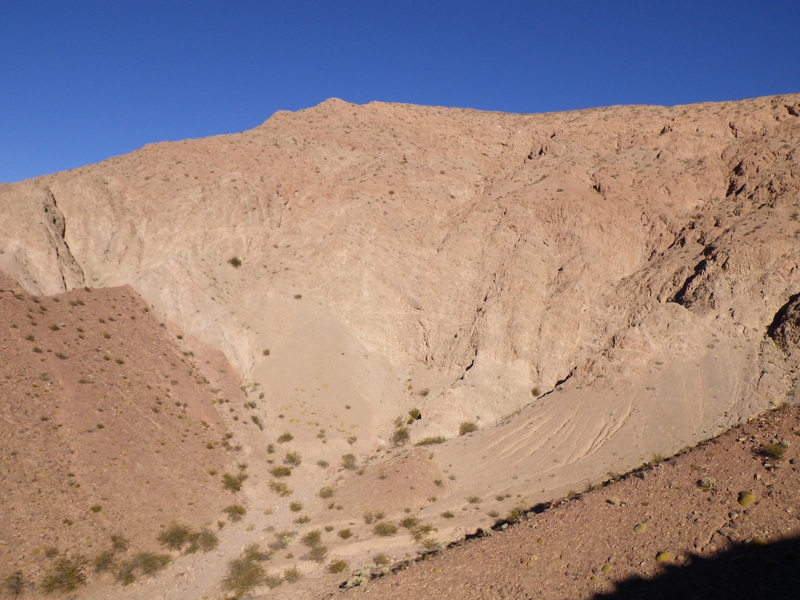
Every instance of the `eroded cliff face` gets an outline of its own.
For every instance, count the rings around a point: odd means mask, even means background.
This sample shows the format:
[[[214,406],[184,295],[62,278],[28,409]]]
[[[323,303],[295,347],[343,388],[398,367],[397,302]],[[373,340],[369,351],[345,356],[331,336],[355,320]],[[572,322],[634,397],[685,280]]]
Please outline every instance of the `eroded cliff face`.
[[[618,107],[555,114],[519,115],[375,103],[359,106],[334,99],[300,113],[278,113],[255,130],[207,139],[157,144],[100,164],[0,188],[0,267],[33,293],[49,294],[77,287],[131,286],[171,325],[223,351],[245,380],[269,390],[259,406],[269,426],[305,402],[325,420],[353,405],[366,415],[359,443],[372,447],[390,434],[392,419],[417,405],[425,416],[411,436],[456,435],[460,421],[477,421],[484,429],[534,401],[531,388],[550,395],[534,403],[532,422],[563,423],[542,437],[565,449],[563,457],[540,459],[558,465],[583,464],[571,480],[589,479],[606,468],[584,460],[612,438],[605,461],[619,459],[620,468],[653,452],[669,452],[782,399],[792,390],[797,349],[784,330],[791,325],[775,316],[799,293],[800,95],[676,107]],[[301,436],[317,433],[312,423]]]

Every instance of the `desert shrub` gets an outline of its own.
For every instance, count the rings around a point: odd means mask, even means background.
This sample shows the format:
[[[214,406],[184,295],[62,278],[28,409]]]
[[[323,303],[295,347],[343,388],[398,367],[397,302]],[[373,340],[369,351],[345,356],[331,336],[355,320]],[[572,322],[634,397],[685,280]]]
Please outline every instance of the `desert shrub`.
[[[247,511],[245,507],[237,504],[226,506],[223,510],[227,515],[230,521],[237,522],[241,520]]]
[[[248,560],[255,561],[265,561],[271,559],[271,554],[267,552],[262,551],[257,543],[248,545],[243,552],[243,557]]]
[[[115,564],[115,553],[110,550],[106,550],[93,559],[92,563],[94,572],[97,573],[102,573],[110,571]]]
[[[357,468],[356,458],[354,454],[346,454],[342,456],[342,460],[341,464],[345,469],[354,470]]]
[[[532,396],[537,397],[541,395],[540,388],[537,386],[536,386],[532,388],[531,391]]]
[[[284,497],[291,495],[293,490],[285,483],[272,480],[269,482],[269,486],[272,491],[279,496]]]
[[[259,585],[264,582],[266,574],[263,568],[258,562],[244,558],[237,558],[230,561],[228,565],[228,570],[223,582],[223,586],[226,590],[231,591],[240,596],[245,594]]]
[[[665,551],[661,551],[663,552],[659,552],[656,556],[656,561],[662,563],[664,563],[672,561],[673,557],[672,553]]]
[[[391,562],[389,557],[384,554],[379,554],[374,556],[372,560],[375,564],[379,566],[383,566],[387,565]]]
[[[398,530],[397,525],[391,522],[379,522],[374,526],[373,530],[376,535],[383,536],[391,536],[396,534]]]
[[[349,564],[344,560],[338,560],[331,563],[330,564],[327,569],[329,573],[340,573],[345,571],[349,568]]]
[[[521,520],[526,516],[526,512],[525,508],[521,506],[513,507],[506,516],[505,520],[511,523],[515,523]]]
[[[251,421],[262,431],[264,430],[264,426],[263,423],[260,418],[256,415],[251,415]]]
[[[741,491],[738,495],[737,501],[740,505],[744,507],[748,507],[752,505],[756,502],[756,498],[754,494],[748,491]]]
[[[291,441],[295,438],[294,437],[290,432],[286,432],[282,434],[277,438],[277,442],[282,443]]]
[[[469,433],[474,432],[478,430],[478,426],[473,422],[465,421],[460,424],[459,429],[459,435],[465,435]]]
[[[352,535],[352,531],[348,528],[349,529],[343,529],[339,531],[338,531],[337,535],[342,539],[348,539],[353,536]]]
[[[294,583],[298,581],[303,577],[301,573],[296,567],[292,567],[285,570],[283,576],[284,580],[288,583]]]
[[[697,483],[698,487],[705,490],[709,490],[713,489],[716,483],[716,479],[709,477],[705,477],[698,480]]]
[[[237,492],[241,490],[243,482],[249,477],[246,473],[239,473],[235,475],[225,473],[222,478],[223,484],[223,488],[230,491]]]
[[[315,530],[308,533],[301,538],[301,542],[305,545],[309,547],[313,547],[319,545],[321,542],[321,533],[319,530]]]
[[[440,544],[436,540],[431,538],[428,538],[422,541],[423,548],[427,551],[432,552],[436,551],[440,549]]]
[[[242,260],[235,256],[230,258],[227,262],[233,267],[238,269],[242,264]]]
[[[284,462],[289,465],[295,466],[299,466],[301,463],[301,456],[299,452],[288,452],[285,457]]]
[[[110,539],[111,539],[112,549],[116,552],[124,552],[129,548],[130,544],[129,540],[123,536],[119,535],[112,535]]]
[[[275,477],[286,477],[291,475],[292,471],[291,467],[283,466],[277,466],[272,468],[270,472]]]
[[[275,539],[267,545],[272,551],[276,551],[284,549],[288,546],[289,541],[291,540],[294,535],[291,531],[283,531],[275,534]]]
[[[422,446],[440,444],[446,441],[446,438],[443,436],[435,436],[433,437],[428,437],[416,442],[415,446]]]
[[[216,549],[219,544],[219,538],[215,533],[207,529],[203,529],[196,534],[196,539],[192,542],[197,544],[200,550],[204,552],[208,552]]]
[[[409,417],[407,424],[410,424],[417,420],[421,419],[421,411],[417,408],[412,408],[412,409],[408,411]]]
[[[320,563],[324,561],[327,555],[327,547],[322,545],[318,545],[311,548],[308,556],[310,560]]]
[[[759,447],[758,454],[764,457],[776,460],[781,460],[784,458],[787,448],[786,446],[780,443],[769,443]]]
[[[399,446],[407,443],[410,437],[410,433],[408,427],[404,426],[401,426],[396,428],[392,435],[391,439],[392,445]]]
[[[158,534],[157,539],[160,543],[169,549],[178,551],[182,550],[183,546],[189,542],[192,535],[192,531],[188,526],[173,522],[164,530]]]
[[[289,507],[290,511],[294,512],[298,512],[302,511],[303,507],[302,503],[298,501],[294,501],[289,504]]]
[[[41,590],[46,593],[61,592],[68,592],[73,591],[79,587],[86,584],[86,576],[84,572],[84,559],[81,557],[68,558],[64,557],[56,560],[50,572],[46,574],[40,585]]]
[[[468,497],[467,500],[468,503],[475,504],[480,503],[481,501],[480,497],[474,495]]]
[[[318,497],[325,499],[332,497],[335,493],[335,488],[327,486],[322,488],[318,492]]]
[[[169,555],[161,554],[157,554],[153,552],[146,551],[135,554],[130,561],[134,569],[139,570],[143,575],[153,575],[164,569],[172,560]]]
[[[28,584],[22,571],[16,571],[6,577],[3,581],[3,589],[12,597],[16,597],[21,596]]]
[[[400,523],[401,526],[405,528],[410,529],[414,527],[418,524],[418,519],[412,516],[408,516],[403,519]]]
[[[413,528],[412,527],[411,532],[412,537],[415,541],[419,541],[423,538],[428,534],[434,531],[434,527],[429,524],[423,524]]]
[[[446,511],[442,513],[441,512],[441,516],[446,519],[451,519],[455,517],[454,513],[453,513],[450,511]]]

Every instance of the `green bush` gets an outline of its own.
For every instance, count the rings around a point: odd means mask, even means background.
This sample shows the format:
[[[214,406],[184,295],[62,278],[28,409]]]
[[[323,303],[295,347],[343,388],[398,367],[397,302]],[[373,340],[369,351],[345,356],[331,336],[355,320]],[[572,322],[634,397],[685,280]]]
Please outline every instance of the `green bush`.
[[[342,539],[348,539],[353,536],[352,535],[352,531],[348,528],[349,529],[343,529],[339,531],[338,531],[337,535]]]
[[[282,434],[277,438],[277,442],[282,443],[291,441],[295,438],[294,437],[290,432],[286,432]]]
[[[298,501],[294,501],[289,504],[289,508],[291,512],[298,512],[302,511],[303,507],[302,503]]]
[[[240,266],[241,268],[242,262],[238,257],[234,256],[228,260],[228,263],[235,268],[237,268],[237,270]]]

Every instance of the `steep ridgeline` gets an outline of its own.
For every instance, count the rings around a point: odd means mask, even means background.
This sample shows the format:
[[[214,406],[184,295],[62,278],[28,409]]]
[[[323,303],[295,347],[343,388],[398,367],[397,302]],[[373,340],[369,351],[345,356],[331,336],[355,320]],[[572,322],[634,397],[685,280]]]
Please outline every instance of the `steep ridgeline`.
[[[797,296],[800,292],[800,94],[735,102],[672,107],[630,106],[551,114],[520,115],[377,103],[360,106],[333,99],[298,113],[279,112],[251,132],[155,145],[97,164],[0,188],[0,268],[32,294],[52,294],[77,287],[132,286],[159,317],[189,337],[221,350],[249,385],[261,384],[256,411],[270,433],[291,422],[295,438],[313,441],[323,426],[340,432],[328,451],[364,456],[391,442],[394,420],[416,406],[423,417],[407,427],[411,443],[426,438],[456,438],[436,447],[432,462],[455,477],[442,486],[433,512],[462,503],[465,493],[490,494],[502,489],[529,499],[546,498],[702,439],[793,394],[798,341]],[[473,423],[481,432],[459,438],[462,423]]]

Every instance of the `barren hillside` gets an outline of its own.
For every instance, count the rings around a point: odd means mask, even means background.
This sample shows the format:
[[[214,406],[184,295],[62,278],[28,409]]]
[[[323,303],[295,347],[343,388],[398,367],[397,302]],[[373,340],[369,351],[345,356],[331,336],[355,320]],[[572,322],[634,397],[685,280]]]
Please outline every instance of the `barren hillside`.
[[[0,270],[44,303],[56,294],[130,286],[148,310],[197,360],[193,367],[218,390],[214,418],[231,431],[235,460],[249,465],[242,493],[248,516],[238,528],[225,528],[219,556],[181,558],[197,575],[177,580],[170,597],[201,597],[218,593],[226,562],[251,542],[266,547],[284,533],[285,547],[272,552],[273,571],[296,570],[313,579],[336,559],[355,567],[378,551],[399,559],[489,525],[515,507],[553,500],[705,439],[793,397],[796,392],[800,235],[800,94],[735,102],[673,107],[630,106],[551,114],[521,115],[377,103],[360,106],[333,99],[298,113],[277,113],[257,129],[233,135],[158,144],[81,169],[0,187]],[[159,597],[145,582],[119,589],[119,598]],[[412,516],[418,525],[383,537],[375,525],[396,525]],[[304,536],[317,530],[322,541],[305,545]],[[192,453],[175,459],[178,471]]]

